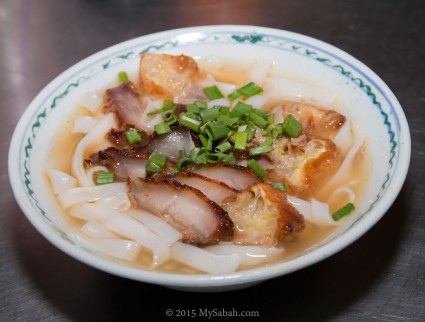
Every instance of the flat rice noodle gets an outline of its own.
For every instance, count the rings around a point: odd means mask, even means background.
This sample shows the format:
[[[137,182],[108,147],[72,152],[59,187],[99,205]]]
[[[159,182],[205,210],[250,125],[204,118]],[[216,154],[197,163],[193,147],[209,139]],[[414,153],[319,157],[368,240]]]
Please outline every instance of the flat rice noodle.
[[[241,256],[236,254],[228,255],[216,255],[201,248],[179,242],[177,242],[171,246],[171,258],[176,261],[210,274],[225,274],[235,272],[241,262]]]
[[[52,186],[53,191],[56,195],[75,187],[76,186],[76,182],[75,178],[71,176],[64,172],[54,169],[48,169],[47,172],[49,178]]]
[[[98,95],[94,93],[90,92],[87,92],[89,93],[84,94],[79,103],[80,106],[95,114],[99,111],[102,105],[103,99]]]
[[[269,59],[262,57],[255,57],[252,64],[251,68],[250,68],[248,77],[249,81],[253,82],[260,86],[262,86],[265,81],[268,74],[273,64],[273,61]]]
[[[79,203],[86,202],[94,202],[100,199],[105,198],[109,198],[116,195],[120,193],[127,193],[127,187],[125,182],[121,182],[104,185],[97,186],[91,187],[78,187],[67,190],[63,192],[58,195],[58,199],[64,209],[67,209]]]
[[[333,219],[330,214],[329,205],[318,201],[314,199],[310,202],[287,194],[287,198],[290,203],[304,216],[305,220],[317,225],[328,226],[333,226],[337,224]]]
[[[90,220],[89,220],[80,228],[80,232],[86,236],[87,237],[94,239],[117,239],[120,237],[107,229],[96,220],[92,219]]]
[[[241,257],[241,265],[248,265],[246,266],[259,265],[268,262],[276,258],[284,252],[283,248],[273,247],[267,248],[256,246],[248,246],[235,244],[231,243],[223,242],[216,245],[209,246],[204,249],[217,255],[229,255],[236,254]]]
[[[106,198],[101,198],[95,203],[99,206],[116,210],[116,211],[123,212],[129,210],[132,206],[128,196],[127,192],[121,192]]]
[[[135,242],[130,240],[118,239],[94,239],[89,241],[101,252],[111,257],[123,260],[130,262],[134,262],[135,261],[140,250],[142,247]]]
[[[72,161],[72,172],[79,182],[81,186],[85,186],[87,187],[93,185],[93,181],[92,177],[88,176],[84,168],[83,163],[85,156],[86,151],[90,148],[100,145],[106,141],[105,136],[110,130],[116,126],[116,122],[115,117],[113,113],[109,113],[102,119],[97,123],[95,127],[82,138],[78,144]]]
[[[170,259],[170,250],[165,241],[164,241],[144,225],[128,215],[119,213],[119,212],[93,204],[85,203],[79,207],[71,209],[70,214],[75,217],[84,218],[97,219],[104,227],[117,234],[136,242],[138,244],[151,251],[153,257],[151,267],[151,269],[158,266]]]
[[[74,133],[81,133],[85,134],[89,132],[97,123],[97,119],[93,117],[87,116],[77,116],[74,121],[74,125],[72,131]]]
[[[154,215],[146,211],[142,210],[133,210],[128,214],[133,218],[142,223],[163,240],[170,246],[171,245],[181,239],[182,235],[180,232],[157,216]]]
[[[346,121],[339,130],[333,140],[336,146],[340,149],[342,153],[346,153],[354,143],[354,140],[351,128],[351,125],[349,121]]]

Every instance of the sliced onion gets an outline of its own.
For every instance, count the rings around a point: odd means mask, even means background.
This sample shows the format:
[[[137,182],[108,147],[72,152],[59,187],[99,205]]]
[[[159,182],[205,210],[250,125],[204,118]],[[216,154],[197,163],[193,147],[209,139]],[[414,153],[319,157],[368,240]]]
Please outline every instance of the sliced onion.
[[[182,238],[182,233],[177,230],[173,227],[158,217],[146,211],[142,210],[134,210],[129,213],[130,216],[142,223],[163,240],[169,245],[171,245]]]
[[[97,121],[97,119],[93,117],[87,116],[77,116],[74,121],[74,125],[72,131],[74,133],[82,133],[86,134],[87,133],[96,125]]]
[[[75,178],[71,176],[64,172],[54,169],[48,169],[47,172],[49,178],[52,186],[53,191],[55,194],[59,194],[65,191],[75,187],[77,182],[76,182]]]
[[[105,137],[111,128],[114,128],[116,125],[115,117],[112,113],[108,113],[104,118],[99,121],[95,127],[82,138],[78,144],[73,158],[72,165],[72,171],[75,176],[79,181],[80,185],[85,186],[89,186],[93,184],[92,178],[87,175],[83,166],[83,162],[85,155],[84,153],[91,147],[98,146],[105,142]]]
[[[255,83],[260,86],[262,86],[273,64],[273,61],[269,59],[262,57],[256,57],[253,61],[252,65],[249,72],[249,77],[248,75],[249,80]]]
[[[58,195],[58,199],[64,209],[68,208],[79,203],[86,202],[93,202],[98,200],[102,198],[109,198],[119,193],[127,193],[127,187],[125,182],[121,182],[104,185],[91,187],[78,187],[67,190],[63,192]]]
[[[98,112],[102,104],[102,98],[98,95],[94,93],[90,92],[83,95],[83,96],[79,103],[80,106],[85,108],[95,114]]]
[[[273,247],[269,248],[265,248],[257,246],[251,246],[239,245],[227,242],[223,242],[216,245],[205,247],[204,249],[217,255],[229,255],[236,254],[241,257],[241,265],[258,265],[275,259],[285,251],[281,248]]]
[[[217,255],[197,247],[179,242],[175,242],[171,247],[171,258],[186,265],[211,274],[225,274],[234,272],[239,266],[241,262],[241,256],[236,254],[228,255]]]

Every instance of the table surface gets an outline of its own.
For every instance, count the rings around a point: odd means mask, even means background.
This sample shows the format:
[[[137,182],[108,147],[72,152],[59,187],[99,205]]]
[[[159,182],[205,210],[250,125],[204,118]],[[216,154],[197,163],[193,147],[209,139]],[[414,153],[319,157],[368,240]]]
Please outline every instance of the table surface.
[[[425,170],[425,2],[420,0],[410,1],[265,0],[221,0],[207,1],[185,0],[62,1],[46,0],[42,1],[1,0],[0,7],[0,120],[6,122],[0,128],[1,137],[0,174],[1,194],[0,233],[0,321],[112,321],[152,319],[165,319],[166,308],[179,309],[253,310],[258,312],[262,321],[306,321],[311,320],[358,321],[425,321],[425,187],[423,183]],[[30,224],[17,205],[10,187],[7,170],[7,153],[11,136],[19,118],[35,95],[51,80],[65,69],[89,55],[109,46],[139,36],[174,28],[217,24],[248,24],[288,30],[312,36],[345,50],[374,70],[391,88],[402,105],[410,126],[412,141],[412,155],[410,169],[404,186],[395,202],[386,215],[368,232],[356,242],[334,256],[308,268],[243,290],[216,294],[199,294],[174,291],[162,287],[130,281],[98,271],[69,257],[48,243]]]

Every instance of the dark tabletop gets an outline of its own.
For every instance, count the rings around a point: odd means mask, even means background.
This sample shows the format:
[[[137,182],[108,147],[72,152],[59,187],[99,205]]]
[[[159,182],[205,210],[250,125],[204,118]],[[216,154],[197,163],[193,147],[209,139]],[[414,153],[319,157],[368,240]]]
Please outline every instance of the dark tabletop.
[[[1,144],[0,171],[0,321],[95,321],[166,320],[166,308],[177,310],[215,310],[257,311],[262,321],[425,321],[425,128],[425,1],[372,0],[368,1],[314,0],[150,0],[46,1],[0,0],[0,139]],[[7,170],[7,153],[12,132],[19,118],[35,95],[51,80],[64,70],[87,56],[116,43],[150,33],[181,27],[215,24],[246,24],[284,29],[312,36],[345,50],[374,70],[392,89],[406,113],[412,135],[412,155],[409,173],[401,193],[386,215],[361,239],[329,259],[295,273],[268,281],[251,288],[227,293],[201,294],[180,292],[124,279],[98,271],[69,257],[51,245],[32,227],[16,204],[10,187]],[[194,320],[186,317],[175,320]]]

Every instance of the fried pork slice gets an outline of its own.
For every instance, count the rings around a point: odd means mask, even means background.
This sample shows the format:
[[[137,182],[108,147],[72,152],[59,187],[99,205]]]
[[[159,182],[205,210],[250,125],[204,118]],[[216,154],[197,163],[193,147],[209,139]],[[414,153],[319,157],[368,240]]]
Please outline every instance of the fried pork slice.
[[[289,101],[284,101],[271,110],[275,115],[275,119],[277,123],[283,122],[284,119],[288,114],[292,114],[302,125],[302,132],[308,136],[313,136],[333,139],[346,120],[345,116],[333,110],[329,110],[323,109],[315,105],[306,103]]]
[[[173,177],[174,180],[186,185],[193,187],[199,190],[204,194],[211,200],[219,204],[225,199],[229,197],[234,196],[238,191],[230,187],[223,182],[211,179],[195,173],[187,172],[180,172]]]
[[[104,166],[110,171],[114,172],[116,180],[124,181],[128,178],[143,177],[146,175],[145,168],[150,151],[139,153],[130,149],[119,149],[114,147],[110,147],[106,149],[93,154],[86,159],[84,161],[86,168],[97,166]]]
[[[309,189],[317,186],[322,178],[330,174],[336,170],[341,161],[338,149],[332,141],[328,139],[309,139],[304,135],[296,139],[283,138],[276,141],[273,145],[273,151],[266,155],[271,163],[271,169],[267,170],[272,174],[268,177],[276,181],[284,181],[287,187],[289,194],[300,196],[304,195]]]
[[[230,241],[233,237],[233,224],[228,215],[221,207],[214,202],[210,200],[201,192],[194,188],[172,180],[155,180],[138,178],[129,182],[130,190],[140,208],[146,209],[162,219],[178,230],[183,234],[182,241],[186,243],[197,245],[204,245],[215,244],[221,241]]]
[[[140,77],[141,87],[146,95],[151,96],[156,96],[161,98],[173,100],[174,102],[186,104],[198,100],[206,100],[201,87],[197,83],[200,79],[200,70],[195,60],[191,57],[183,55],[178,56],[174,56],[166,54],[148,54],[141,55],[139,73]]]
[[[184,169],[184,172],[190,172],[195,173],[214,180],[222,182],[233,189],[240,190],[244,189],[256,183],[262,181],[255,174],[252,170],[246,167],[237,165],[233,165],[228,163],[219,163],[204,165],[190,165]]]
[[[270,247],[275,246],[282,240],[291,238],[304,229],[304,218],[287,200],[285,193],[265,183],[257,183],[238,193],[233,201],[228,202],[222,206],[228,213],[235,226],[235,233],[233,242],[248,245],[255,245],[265,247]]]
[[[142,129],[141,119],[144,109],[141,102],[139,94],[134,84],[129,81],[111,89],[106,90],[106,103],[103,109],[105,113],[114,112],[117,118],[120,127],[135,127]]]

